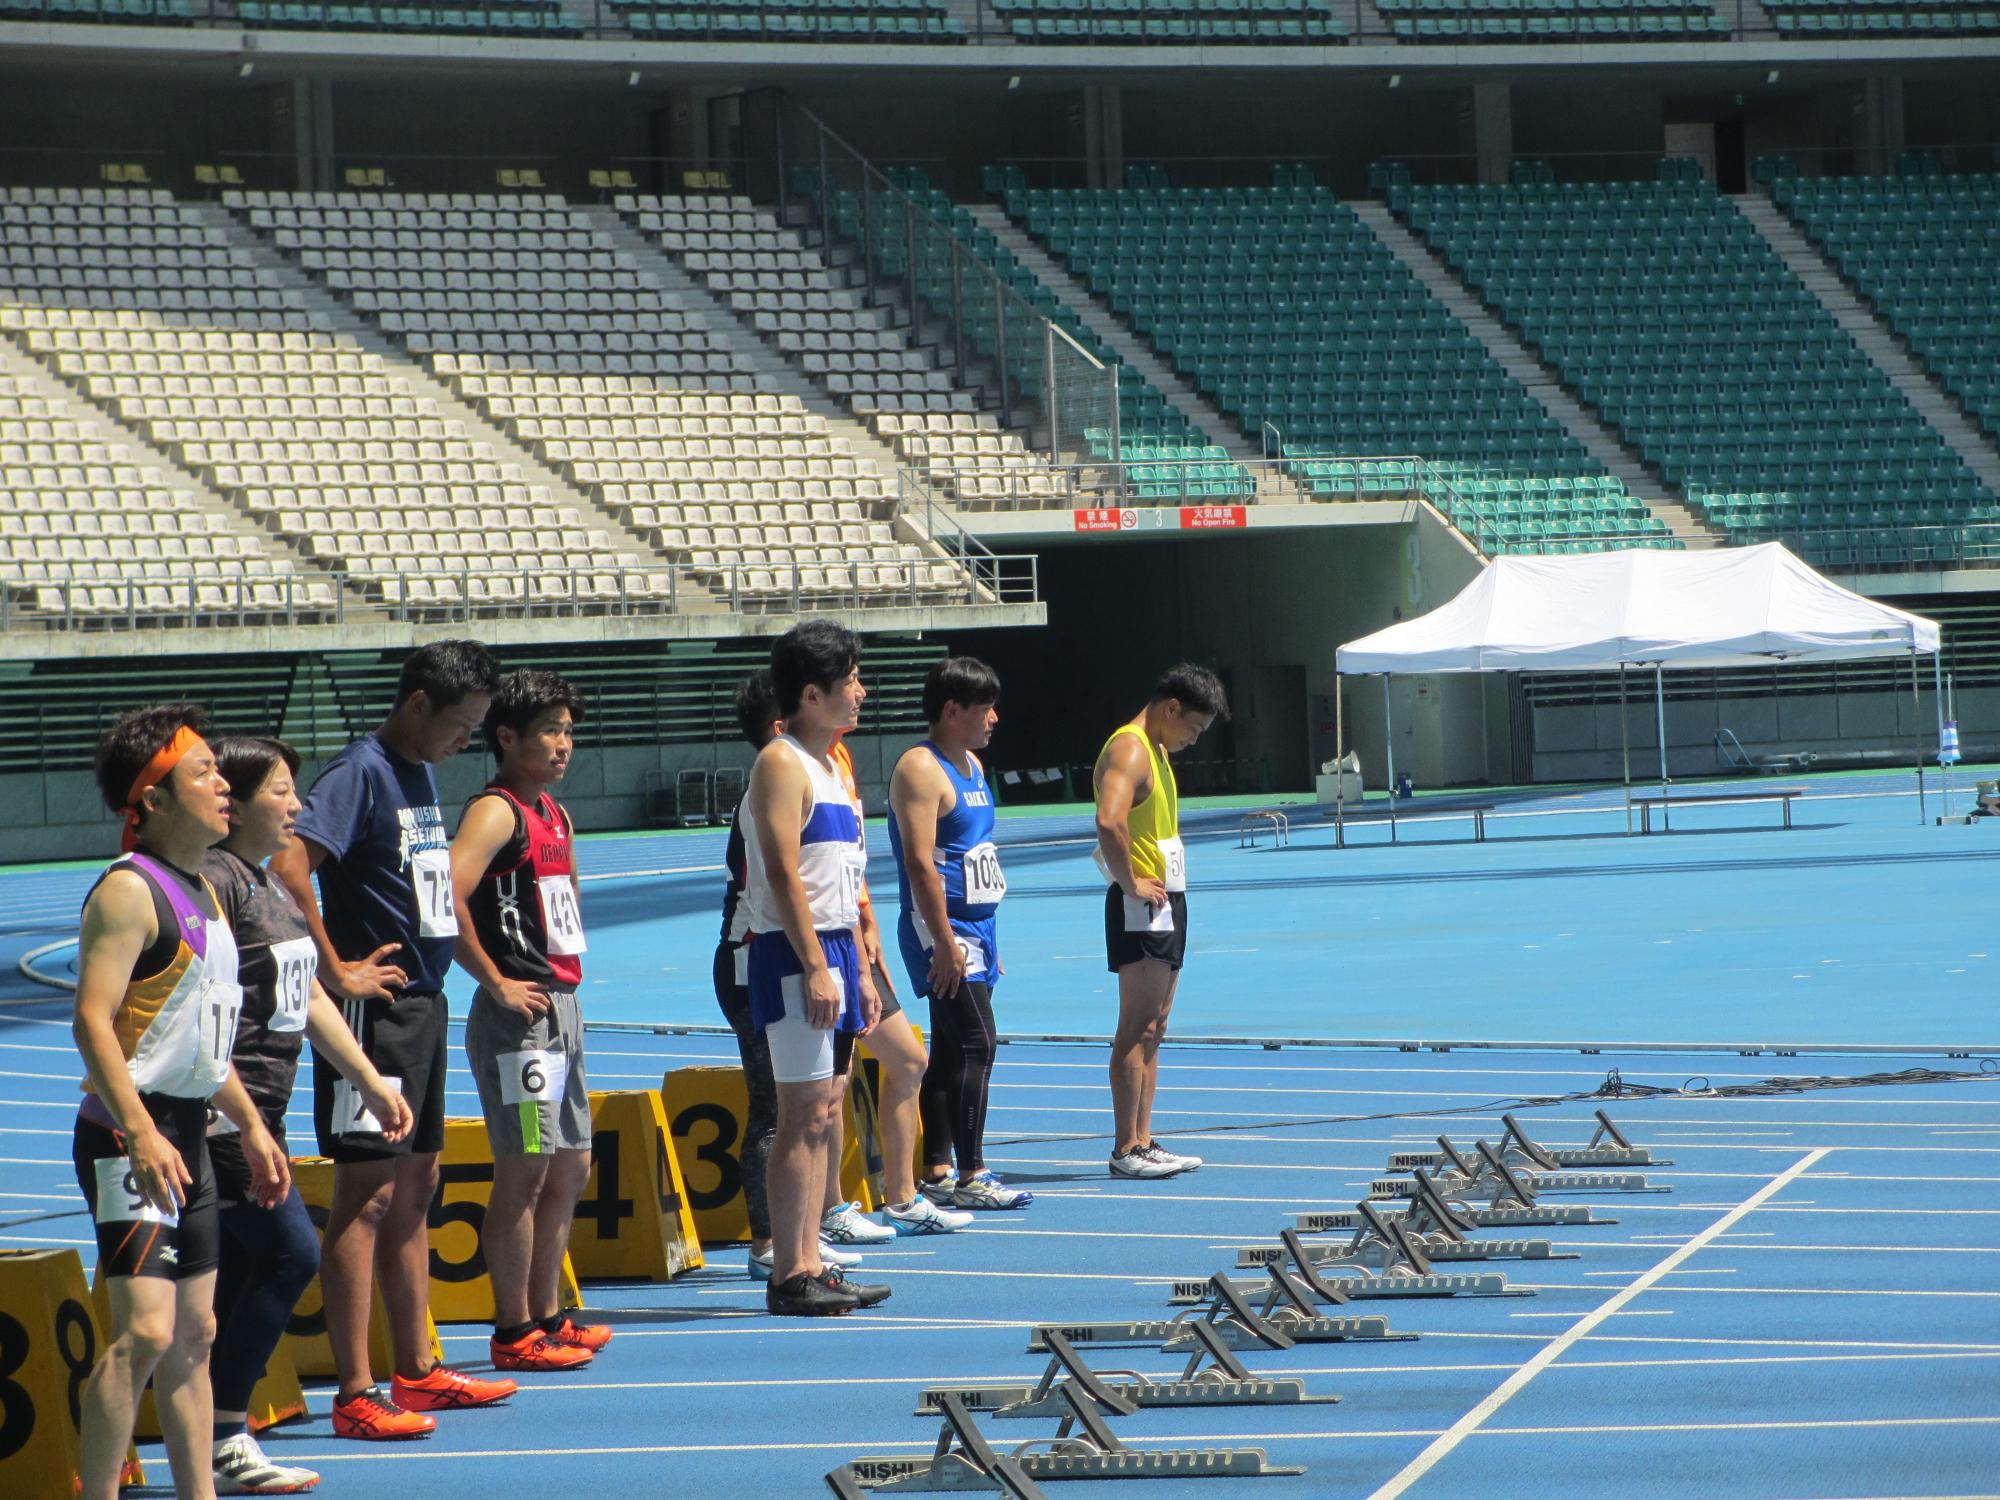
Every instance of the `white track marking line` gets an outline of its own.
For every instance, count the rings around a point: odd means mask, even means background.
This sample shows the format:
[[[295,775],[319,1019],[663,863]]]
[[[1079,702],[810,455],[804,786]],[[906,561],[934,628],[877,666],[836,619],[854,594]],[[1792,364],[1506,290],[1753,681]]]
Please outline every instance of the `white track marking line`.
[[[742,1444],[697,1444],[524,1448],[451,1451],[402,1448],[394,1453],[341,1451],[285,1452],[284,1458],[301,1463],[442,1461],[463,1462],[475,1459],[520,1459],[708,1453],[835,1452],[852,1454],[857,1447],[877,1451],[920,1451],[933,1447],[936,1439],[861,1439],[814,1442]],[[1547,1426],[1487,1428],[1481,1435],[1489,1438],[1621,1434],[1663,1434],[1705,1432],[1812,1431],[1875,1428],[2000,1426],[2000,1416],[1966,1417],[1922,1417],[1825,1421]],[[1162,1444],[1220,1446],[1256,1442],[1338,1442],[1440,1437],[1438,1428],[1248,1433],[1171,1433],[1154,1435]]]
[[[1575,1344],[1661,1279],[1824,1159],[1829,1151],[1822,1149],[1808,1153],[1708,1228],[1579,1320],[1524,1363],[1518,1370],[1373,1493],[1371,1500],[1395,1500],[1487,1422],[1502,1407]]]

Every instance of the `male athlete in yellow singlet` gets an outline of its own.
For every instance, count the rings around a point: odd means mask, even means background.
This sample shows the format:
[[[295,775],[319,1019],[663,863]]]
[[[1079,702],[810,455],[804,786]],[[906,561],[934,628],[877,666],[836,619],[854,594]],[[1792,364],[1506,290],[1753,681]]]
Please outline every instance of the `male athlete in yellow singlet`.
[[[1094,771],[1099,864],[1111,882],[1105,896],[1107,966],[1119,976],[1119,1014],[1109,1065],[1115,1128],[1110,1170],[1120,1177],[1160,1178],[1199,1168],[1202,1159],[1169,1151],[1151,1137],[1151,1114],[1158,1073],[1158,1057],[1187,945],[1186,853],[1179,835],[1177,786],[1169,757],[1191,746],[1216,718],[1229,716],[1225,690],[1210,670],[1183,662],[1164,672],[1144,710],[1112,732],[1100,753]]]

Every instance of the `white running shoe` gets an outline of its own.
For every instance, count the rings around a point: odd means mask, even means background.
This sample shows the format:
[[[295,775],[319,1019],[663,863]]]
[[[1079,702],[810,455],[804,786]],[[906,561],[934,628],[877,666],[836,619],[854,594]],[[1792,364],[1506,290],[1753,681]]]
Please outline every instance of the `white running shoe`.
[[[848,1268],[861,1264],[863,1259],[862,1255],[854,1251],[841,1249],[823,1235],[818,1244],[821,1259],[825,1265],[842,1268]],[[895,1233],[891,1230],[886,1237],[893,1238]]]
[[[254,1437],[247,1431],[214,1443],[212,1458],[214,1488],[218,1495],[263,1495],[294,1494],[310,1490],[319,1484],[321,1475],[308,1469],[279,1465],[269,1460]]]
[[[767,1283],[772,1279],[774,1268],[774,1250],[769,1249],[759,1252],[753,1249],[747,1255],[747,1271],[750,1279]],[[841,1250],[823,1238],[819,1241],[819,1250],[823,1263],[829,1266],[850,1267],[861,1263],[862,1256],[854,1252]]]
[[[1004,1210],[1024,1208],[1033,1202],[1033,1195],[1030,1191],[1008,1187],[989,1170],[983,1170],[960,1182],[953,1196],[953,1206],[963,1209],[978,1210]]]
[[[838,1244],[860,1244],[879,1243],[896,1238],[896,1230],[865,1217],[858,1202],[848,1202],[826,1211],[820,1226],[821,1239]]]
[[[1177,1170],[1184,1171],[1198,1170],[1204,1163],[1202,1157],[1171,1151],[1156,1141],[1150,1141],[1141,1150],[1156,1158],[1179,1164]]]
[[[958,1178],[954,1172],[940,1179],[920,1179],[918,1185],[922,1195],[941,1207],[950,1207],[958,1184]]]
[[[1137,1147],[1121,1155],[1113,1155],[1108,1163],[1113,1176],[1142,1179],[1158,1179],[1174,1176],[1183,1169],[1167,1160],[1155,1156],[1145,1147]]]
[[[899,1236],[910,1236],[950,1233],[965,1228],[973,1222],[973,1215],[940,1208],[920,1193],[909,1204],[901,1207],[893,1204],[884,1205],[884,1220]]]

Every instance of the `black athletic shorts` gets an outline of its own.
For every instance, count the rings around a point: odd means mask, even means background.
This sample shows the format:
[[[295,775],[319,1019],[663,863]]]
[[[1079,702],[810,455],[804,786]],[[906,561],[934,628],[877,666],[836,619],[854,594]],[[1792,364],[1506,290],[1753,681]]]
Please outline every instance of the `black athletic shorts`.
[[[216,1184],[205,1141],[208,1101],[145,1093],[139,1096],[165,1139],[179,1151],[192,1179],[175,1223],[161,1222],[156,1211],[141,1206],[131,1185],[125,1145],[120,1133],[79,1115],[73,1137],[73,1159],[79,1183],[94,1220],[98,1250],[98,1268],[104,1276],[144,1276],[179,1281],[214,1271],[219,1263],[220,1223]]]
[[[356,1121],[354,1094],[328,1058],[314,1050],[314,1118],[320,1152],[336,1162],[380,1161],[403,1155],[440,1152],[445,1140],[448,1007],[443,994],[404,994],[392,1004],[377,1000],[343,1001],[343,1015],[375,1069],[401,1091],[415,1121],[411,1133],[400,1141],[385,1141],[366,1116]]]
[[[888,977],[884,965],[878,964],[873,967],[872,976],[881,1004],[881,1019],[885,1019],[902,1011],[903,1007]]]
[[[1107,968],[1114,973],[1127,965],[1147,958],[1164,963],[1176,971],[1183,965],[1187,941],[1187,901],[1185,892],[1168,892],[1168,902],[1173,918],[1171,931],[1146,931],[1144,904],[1125,896],[1121,887],[1107,886],[1105,917]]]

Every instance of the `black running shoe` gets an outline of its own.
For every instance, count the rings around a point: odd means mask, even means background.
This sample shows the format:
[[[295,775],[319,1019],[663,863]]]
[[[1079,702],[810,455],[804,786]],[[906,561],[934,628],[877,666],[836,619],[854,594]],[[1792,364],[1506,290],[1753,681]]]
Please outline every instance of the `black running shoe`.
[[[820,1280],[820,1285],[854,1298],[857,1306],[864,1308],[873,1307],[888,1299],[891,1294],[891,1287],[883,1284],[862,1284],[849,1281],[838,1267],[828,1264]]]
[[[862,1304],[854,1290],[831,1279],[839,1273],[835,1272],[816,1278],[800,1273],[781,1283],[775,1281],[766,1286],[766,1309],[774,1315],[806,1317],[842,1315]]]

